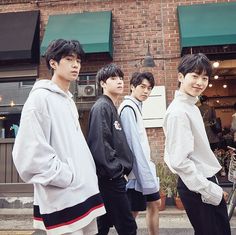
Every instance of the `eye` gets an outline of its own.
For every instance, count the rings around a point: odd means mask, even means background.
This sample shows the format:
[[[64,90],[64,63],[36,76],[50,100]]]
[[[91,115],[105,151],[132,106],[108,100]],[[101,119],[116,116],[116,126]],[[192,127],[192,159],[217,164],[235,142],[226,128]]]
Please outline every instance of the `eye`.
[[[71,61],[72,61],[72,57],[68,56],[67,55],[66,60]]]
[[[205,81],[208,81],[210,79],[207,77],[203,77],[204,82]]]

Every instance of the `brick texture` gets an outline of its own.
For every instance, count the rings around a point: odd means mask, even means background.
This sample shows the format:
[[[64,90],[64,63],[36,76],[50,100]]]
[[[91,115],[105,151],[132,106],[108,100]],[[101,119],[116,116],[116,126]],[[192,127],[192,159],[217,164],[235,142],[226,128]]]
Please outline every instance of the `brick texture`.
[[[150,43],[150,51],[154,57],[157,66],[148,70],[154,74],[156,81],[156,85],[162,85],[166,86],[167,106],[173,98],[174,92],[177,87],[177,74],[176,69],[180,56],[179,37],[179,33],[177,15],[177,5],[185,5],[224,2],[232,2],[234,1],[206,0],[202,1],[198,0],[132,0],[47,0],[30,1],[24,0],[1,0],[1,4],[0,13],[34,10],[40,10],[40,25],[41,29],[40,34],[42,40],[49,15],[77,13],[85,11],[104,11],[111,10],[113,18],[113,40],[114,54],[113,61],[121,66],[125,74],[125,94],[129,93],[129,79],[131,74],[136,71],[141,71],[145,70],[140,66],[140,60],[144,57],[147,50],[148,43]],[[150,141],[152,152],[152,158],[156,161],[162,160],[164,147],[164,136],[161,128],[148,129],[148,136]],[[82,72],[95,72],[108,61],[101,60],[90,64],[83,63]],[[50,77],[43,59],[40,64],[40,77]]]

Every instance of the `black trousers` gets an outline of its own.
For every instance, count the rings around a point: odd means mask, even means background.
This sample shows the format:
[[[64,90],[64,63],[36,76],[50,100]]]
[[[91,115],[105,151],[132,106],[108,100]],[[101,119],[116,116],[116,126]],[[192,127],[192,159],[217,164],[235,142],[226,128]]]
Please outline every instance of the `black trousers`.
[[[200,194],[190,191],[179,177],[177,189],[186,211],[188,217],[194,229],[196,235],[231,235],[229,220],[227,212],[226,202],[223,198],[218,206],[215,206],[208,204],[202,202]],[[217,178],[213,177],[208,179],[216,183],[216,179]]]
[[[97,219],[98,229],[98,235],[107,235],[109,231],[110,227],[114,226],[116,230],[119,235],[136,235],[137,226],[135,220],[132,215],[130,206],[127,195],[126,188],[126,184],[127,182],[124,177],[118,179],[112,180],[99,180],[99,187],[104,203],[107,212],[105,215],[101,216]]]

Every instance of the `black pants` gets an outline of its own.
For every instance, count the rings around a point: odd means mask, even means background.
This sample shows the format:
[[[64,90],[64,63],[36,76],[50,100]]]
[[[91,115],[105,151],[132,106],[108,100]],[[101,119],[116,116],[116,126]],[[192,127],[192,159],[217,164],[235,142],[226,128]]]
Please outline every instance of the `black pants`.
[[[100,190],[104,203],[107,212],[105,215],[101,216],[97,219],[98,225],[98,235],[107,235],[109,231],[110,227],[114,225],[116,230],[119,235],[136,235],[137,226],[135,220],[132,215],[131,210],[126,191],[126,181],[124,177],[113,180],[99,180],[99,186]]]
[[[183,182],[179,177],[177,189],[184,206],[189,219],[194,229],[196,235],[231,235],[229,220],[225,201],[223,198],[218,206],[215,206],[208,204],[202,202],[200,194],[190,191]],[[215,177],[213,177],[208,179],[216,183]]]

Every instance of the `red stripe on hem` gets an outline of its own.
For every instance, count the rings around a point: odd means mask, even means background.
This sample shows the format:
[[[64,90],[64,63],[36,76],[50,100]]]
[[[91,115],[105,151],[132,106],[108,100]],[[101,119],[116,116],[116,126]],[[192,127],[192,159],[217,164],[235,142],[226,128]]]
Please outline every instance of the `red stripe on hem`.
[[[33,217],[33,219],[38,221],[42,221],[44,220],[40,217]]]
[[[55,225],[47,227],[45,228],[48,230],[49,230],[60,227],[71,224],[85,217],[93,211],[104,206],[103,202],[102,204],[99,205],[93,208],[92,208],[84,214],[82,216],[78,217],[77,218],[70,221]]]

